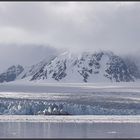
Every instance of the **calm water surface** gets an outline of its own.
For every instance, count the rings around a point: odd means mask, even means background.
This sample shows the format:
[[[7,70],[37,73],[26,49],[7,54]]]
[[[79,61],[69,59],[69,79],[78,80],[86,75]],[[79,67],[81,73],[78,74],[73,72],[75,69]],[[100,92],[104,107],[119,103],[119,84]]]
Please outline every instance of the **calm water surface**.
[[[140,124],[132,123],[86,123],[60,123],[40,122],[0,122],[0,138],[138,138],[136,137],[140,138]]]

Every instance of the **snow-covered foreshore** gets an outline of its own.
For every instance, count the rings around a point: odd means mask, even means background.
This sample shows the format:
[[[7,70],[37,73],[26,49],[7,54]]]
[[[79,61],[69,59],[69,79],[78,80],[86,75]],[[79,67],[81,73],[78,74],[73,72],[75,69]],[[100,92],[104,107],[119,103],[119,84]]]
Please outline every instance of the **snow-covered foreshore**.
[[[18,81],[14,82],[4,83],[0,84],[0,92],[11,92],[36,93],[84,93],[101,92],[136,92],[140,93],[140,82],[127,82],[109,83],[72,83],[46,83],[39,81],[41,82],[35,82],[21,81]]]
[[[50,116],[38,115],[1,115],[0,118],[0,122],[48,122],[63,123],[61,122],[68,123],[140,123],[140,115],[131,115],[127,116],[111,115],[113,116],[109,115],[79,115],[73,116],[75,115],[67,116],[63,116],[65,115],[60,116],[54,115]]]

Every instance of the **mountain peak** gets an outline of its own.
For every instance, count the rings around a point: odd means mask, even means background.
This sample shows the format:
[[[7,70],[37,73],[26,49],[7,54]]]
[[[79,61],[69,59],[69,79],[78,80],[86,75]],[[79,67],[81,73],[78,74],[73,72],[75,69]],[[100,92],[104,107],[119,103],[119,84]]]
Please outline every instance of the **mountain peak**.
[[[22,69],[20,65],[18,66],[13,66],[9,68],[6,72],[1,74],[0,77],[0,82],[6,81],[10,81],[18,79],[22,79],[32,81],[38,80],[42,80],[46,82],[92,82],[90,83],[96,82],[100,82],[104,81],[109,82],[127,82],[134,81],[140,77],[140,72],[135,72],[133,71],[138,71],[135,64],[134,63],[132,68],[132,63],[129,63],[120,57],[114,54],[113,52],[109,51],[89,52],[83,52],[78,54],[69,52],[70,51],[67,51],[55,57],[53,57],[47,60],[45,59],[36,64],[31,66],[27,68]],[[10,72],[11,69],[13,75],[17,75],[12,77],[15,77],[9,80],[8,80],[3,76]],[[19,69],[19,73],[17,73],[16,74],[16,69]],[[8,78],[9,79],[10,75]]]

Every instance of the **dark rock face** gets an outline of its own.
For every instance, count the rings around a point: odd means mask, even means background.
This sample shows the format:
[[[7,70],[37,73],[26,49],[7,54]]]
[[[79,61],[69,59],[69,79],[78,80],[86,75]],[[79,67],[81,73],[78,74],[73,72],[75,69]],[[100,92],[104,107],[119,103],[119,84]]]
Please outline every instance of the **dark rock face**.
[[[28,67],[28,70],[26,67],[26,69],[22,74],[21,79],[23,79],[29,76],[31,76],[33,77],[29,80],[35,80],[36,79],[36,75],[38,75],[38,73],[42,73],[44,71],[42,71],[44,67],[47,63],[48,62],[45,62],[44,60],[34,65]]]
[[[126,59],[124,60],[126,64],[129,69],[130,74],[134,76],[134,78],[139,79],[140,79],[140,71],[133,60],[129,59]]]
[[[99,73],[99,71],[98,71],[100,68],[100,62],[99,62],[104,54],[103,52],[99,52],[101,53],[89,54],[83,54],[81,58],[78,62],[78,67],[81,69],[77,71],[81,74],[79,75],[82,75],[84,79],[83,80],[84,82],[88,82],[88,77],[90,77],[90,75],[94,73],[95,74]],[[84,68],[83,66],[84,64]]]
[[[53,71],[53,69],[50,69],[49,72],[50,73],[54,72],[53,73],[52,78],[53,78],[58,81],[65,77],[66,75],[65,71],[66,69],[66,60],[62,62],[58,61],[58,64],[57,62],[56,67],[57,69]],[[61,64],[60,65],[60,63],[61,63]]]
[[[0,82],[2,83],[3,82],[7,82],[14,81],[16,78],[24,69],[21,65],[16,65],[18,66],[13,66],[9,67],[5,73],[0,74]]]
[[[38,77],[40,77],[44,75],[43,70],[43,69],[45,65],[43,66],[38,70],[40,71],[38,71],[34,74],[30,80],[31,81],[38,79]],[[45,72],[45,76],[47,79],[47,74]],[[43,78],[44,80],[44,77]]]
[[[52,75],[52,78],[58,81],[65,77],[67,75],[65,71],[67,67],[66,66],[66,60],[62,61],[58,61],[54,64],[56,65],[52,65],[52,63],[47,64],[45,65],[34,75],[33,76],[31,79],[32,80],[38,80],[42,78],[43,79],[47,79],[47,77],[49,74]],[[47,67],[46,69],[44,68]]]
[[[134,79],[132,73],[131,73],[129,68],[121,58],[117,56],[111,56],[110,61],[111,59],[110,63],[106,64],[109,66],[106,70],[107,74],[106,76],[112,80],[113,79],[117,82],[123,81],[125,82],[134,81]]]

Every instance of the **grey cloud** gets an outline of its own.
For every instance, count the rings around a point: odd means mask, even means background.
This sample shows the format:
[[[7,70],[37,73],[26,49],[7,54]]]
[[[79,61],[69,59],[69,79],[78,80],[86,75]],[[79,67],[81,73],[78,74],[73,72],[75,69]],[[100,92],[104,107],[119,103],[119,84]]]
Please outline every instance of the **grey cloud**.
[[[136,2],[13,2],[0,2],[0,43],[6,44],[10,44],[14,43],[19,45],[24,44],[36,44],[35,46],[42,44],[44,45],[49,44],[58,48],[63,48],[67,49],[71,51],[79,51],[88,50],[92,51],[101,50],[110,50],[115,52],[119,54],[132,53],[138,52],[140,49],[139,45],[140,41],[139,37],[140,35],[140,3]]]
[[[38,62],[42,61],[43,59],[47,59],[51,57],[51,56],[55,56],[59,54],[61,52],[54,48],[53,48],[50,46],[49,45],[47,46],[30,44],[31,45],[23,45],[23,44],[19,46],[20,45],[12,44],[8,45],[2,44],[0,44],[0,72],[4,71],[5,70],[12,65],[16,65],[19,64],[23,66],[29,66],[37,63]]]

